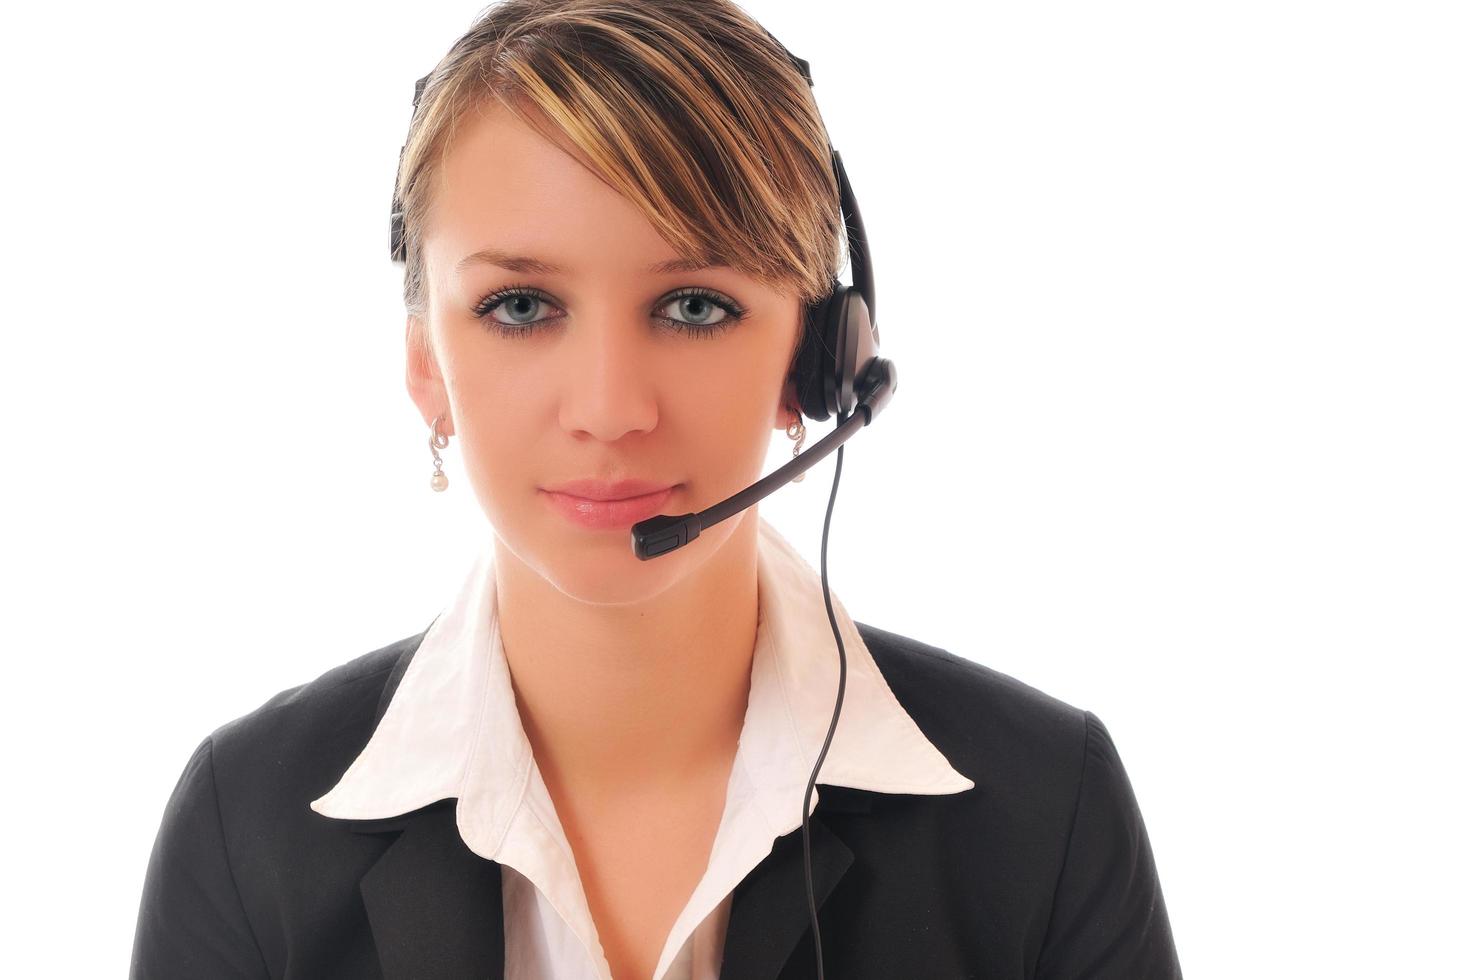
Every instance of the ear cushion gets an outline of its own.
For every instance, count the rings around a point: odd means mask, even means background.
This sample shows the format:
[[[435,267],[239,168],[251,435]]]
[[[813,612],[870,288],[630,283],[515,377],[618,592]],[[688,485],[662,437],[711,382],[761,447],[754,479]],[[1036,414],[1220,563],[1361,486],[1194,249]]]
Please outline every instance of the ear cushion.
[[[834,373],[836,361],[836,333],[845,291],[836,280],[831,294],[806,308],[802,326],[803,336],[790,377],[804,415],[812,420],[825,421],[834,414],[827,395],[826,373]],[[833,389],[836,382],[832,379],[829,386]]]

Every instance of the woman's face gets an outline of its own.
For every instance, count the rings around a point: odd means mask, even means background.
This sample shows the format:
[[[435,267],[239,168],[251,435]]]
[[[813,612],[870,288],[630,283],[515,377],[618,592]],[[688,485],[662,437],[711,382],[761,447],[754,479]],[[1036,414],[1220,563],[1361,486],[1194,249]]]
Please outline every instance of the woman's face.
[[[443,411],[442,431],[458,437],[468,479],[503,546],[565,593],[593,603],[625,603],[655,596],[713,555],[739,524],[741,514],[707,530],[694,542],[660,558],[640,562],[631,550],[629,526],[589,530],[562,515],[546,490],[576,479],[644,479],[677,486],[659,513],[678,515],[705,509],[758,479],[774,430],[792,419],[786,373],[800,327],[800,297],[775,290],[728,267],[673,272],[655,268],[678,257],[634,206],[508,109],[496,103],[463,117],[447,155],[424,232],[428,303],[425,323],[410,322],[407,332],[407,385],[427,425]],[[740,321],[724,305],[744,312]]]

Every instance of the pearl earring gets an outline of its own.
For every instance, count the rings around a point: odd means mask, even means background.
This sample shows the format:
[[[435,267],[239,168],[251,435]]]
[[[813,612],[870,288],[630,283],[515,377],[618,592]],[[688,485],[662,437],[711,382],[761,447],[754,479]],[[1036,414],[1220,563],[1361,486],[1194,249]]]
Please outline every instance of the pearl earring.
[[[437,448],[446,448],[449,443],[449,437],[440,431],[439,425],[443,416],[439,414],[432,423],[429,444],[433,458],[434,472],[430,482],[431,489],[438,492],[443,491],[448,487],[448,478],[442,471],[442,461]]]
[[[790,423],[786,430],[786,434],[790,439],[795,441],[792,454],[793,457],[799,457],[806,434],[805,428],[799,412],[797,410],[794,414],[794,421]],[[801,472],[790,481],[796,483],[804,481],[805,473]]]

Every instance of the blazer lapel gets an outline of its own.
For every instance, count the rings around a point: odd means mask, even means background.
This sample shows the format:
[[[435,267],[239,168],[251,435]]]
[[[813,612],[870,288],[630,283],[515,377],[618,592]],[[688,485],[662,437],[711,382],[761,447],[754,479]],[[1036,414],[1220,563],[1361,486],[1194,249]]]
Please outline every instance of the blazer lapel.
[[[772,852],[744,878],[734,890],[719,980],[775,980],[803,938],[812,934],[805,879],[802,828],[798,828],[776,841]],[[827,812],[865,813],[871,809],[871,797],[839,787],[817,787],[821,800],[809,818],[811,870],[817,917],[855,859],[853,851],[831,828],[822,815]],[[813,950],[806,954],[813,963]],[[801,975],[812,975],[808,968]]]
[[[427,980],[452,977],[480,980],[502,980],[504,964],[504,950],[501,866],[467,849],[455,825],[455,800],[444,800],[408,814],[379,821],[358,821],[357,831],[376,834],[401,828],[398,835],[360,880],[360,892],[367,912],[385,980]]]
[[[501,866],[467,849],[455,822],[456,799],[444,799],[412,812],[378,820],[351,821],[356,832],[374,834],[397,832],[397,837],[361,878],[359,889],[372,930],[384,980],[429,980],[450,977],[501,980],[504,974],[504,947]],[[430,625],[402,651],[385,683],[372,724],[377,727]]]

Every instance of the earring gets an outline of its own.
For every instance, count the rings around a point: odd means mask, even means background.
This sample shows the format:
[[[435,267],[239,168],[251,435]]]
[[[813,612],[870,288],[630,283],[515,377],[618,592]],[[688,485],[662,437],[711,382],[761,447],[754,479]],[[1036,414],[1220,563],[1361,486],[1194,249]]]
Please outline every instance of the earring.
[[[438,415],[432,424],[429,444],[433,458],[434,472],[430,482],[431,489],[438,492],[443,491],[448,487],[448,478],[442,471],[442,461],[437,449],[446,448],[449,442],[449,437],[440,431],[439,425],[444,415]]]
[[[794,421],[790,423],[786,430],[786,434],[790,439],[795,441],[792,454],[793,458],[799,456],[806,436],[806,431],[800,414],[797,410],[794,414]],[[801,472],[790,481],[796,483],[804,481],[805,473]]]

